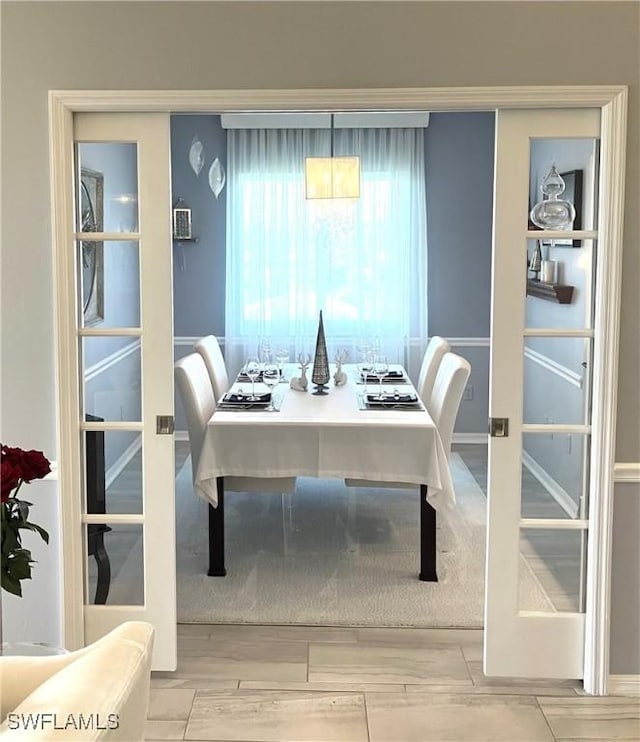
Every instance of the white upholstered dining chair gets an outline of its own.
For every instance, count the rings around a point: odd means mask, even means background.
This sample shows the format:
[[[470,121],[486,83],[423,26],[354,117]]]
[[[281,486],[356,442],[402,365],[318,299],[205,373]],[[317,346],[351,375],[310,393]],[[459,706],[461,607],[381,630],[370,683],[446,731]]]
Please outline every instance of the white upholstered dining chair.
[[[425,404],[438,431],[447,457],[450,457],[454,425],[456,420],[465,386],[470,374],[471,367],[468,361],[455,353],[448,352],[443,355],[433,386],[429,403]],[[410,488],[416,485],[399,482],[381,482],[359,479],[346,478],[345,482],[348,486],[363,487],[398,488]]]
[[[416,388],[418,394],[431,413],[429,405],[437,374],[442,360],[445,354],[450,351],[450,345],[447,340],[437,335],[432,337],[425,351],[423,358]]]
[[[195,482],[199,462],[208,422],[216,407],[216,399],[205,362],[199,353],[194,352],[178,360],[174,365],[174,376],[186,416],[192,467],[192,481]],[[263,478],[230,476],[224,478],[225,491],[291,493],[295,488],[295,477],[267,477]]]
[[[193,346],[194,350],[201,355],[205,363],[210,378],[214,393],[214,400],[219,400],[229,389],[229,380],[225,362],[217,338],[213,335],[208,335],[199,339]]]
[[[463,394],[471,369],[469,362],[464,358],[452,352],[447,352],[442,357],[434,383],[429,401],[426,405],[440,435],[446,454],[450,457],[454,426],[458,413]]]

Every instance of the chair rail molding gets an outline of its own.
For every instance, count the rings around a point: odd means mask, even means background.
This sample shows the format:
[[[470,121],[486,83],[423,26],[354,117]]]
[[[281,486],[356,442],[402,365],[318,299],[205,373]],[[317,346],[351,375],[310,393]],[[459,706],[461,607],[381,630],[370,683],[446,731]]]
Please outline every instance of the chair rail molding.
[[[451,347],[485,347],[490,348],[491,344],[491,340],[490,337],[446,337]]]
[[[614,467],[614,481],[617,483],[640,483],[640,462],[617,462]]]
[[[84,377],[85,383],[95,378],[133,353],[141,347],[141,340],[137,339],[123,347],[106,356],[99,361],[86,368]]]
[[[584,682],[587,693],[606,695],[608,677],[611,546],[619,320],[627,103],[627,85],[552,85],[417,88],[220,90],[49,90],[49,151],[56,349],[56,413],[60,490],[66,493],[61,503],[62,601],[64,645],[71,649],[84,645],[84,626],[81,511],[82,467],[78,434],[79,411],[77,322],[75,277],[73,179],[73,116],[75,112],[197,112],[206,113],[315,110],[376,110],[483,111],[501,108],[547,109],[598,108],[601,115],[602,185],[598,212],[604,217],[598,236],[607,247],[608,261],[599,261],[595,327],[599,329],[595,338],[593,451],[603,465],[591,475],[591,491],[595,493],[590,523]]]
[[[582,389],[584,380],[582,375],[576,373],[569,368],[557,362],[545,355],[525,346],[525,358],[542,367],[576,387]]]

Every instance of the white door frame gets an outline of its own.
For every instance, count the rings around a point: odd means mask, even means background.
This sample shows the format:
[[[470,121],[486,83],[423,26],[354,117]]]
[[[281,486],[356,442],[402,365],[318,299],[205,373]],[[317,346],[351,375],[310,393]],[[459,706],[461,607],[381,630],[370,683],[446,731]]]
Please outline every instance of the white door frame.
[[[592,434],[592,451],[601,464],[591,470],[586,616],[584,688],[588,694],[606,695],[609,666],[611,555],[622,252],[627,109],[627,86],[525,86],[511,87],[377,89],[174,91],[49,91],[49,126],[56,365],[56,404],[60,491],[66,493],[61,499],[62,583],[63,628],[65,645],[72,648],[84,645],[83,613],[82,542],[80,527],[81,467],[77,442],[77,420],[71,419],[67,411],[78,407],[67,403],[77,399],[76,295],[73,238],[73,113],[78,112],[206,112],[314,110],[399,110],[466,111],[505,108],[601,108],[601,185],[599,193],[599,243],[605,259],[598,260],[595,311]]]

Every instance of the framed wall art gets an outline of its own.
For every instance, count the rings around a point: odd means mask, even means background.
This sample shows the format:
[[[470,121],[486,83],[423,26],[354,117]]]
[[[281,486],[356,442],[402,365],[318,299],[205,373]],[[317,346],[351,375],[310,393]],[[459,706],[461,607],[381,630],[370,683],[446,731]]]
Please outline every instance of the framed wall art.
[[[104,241],[82,240],[80,244],[80,256],[81,260],[80,271],[82,291],[83,321],[84,326],[92,326],[101,323],[104,319]],[[83,167],[81,170],[79,196],[80,232],[104,232],[104,177],[102,173]]]

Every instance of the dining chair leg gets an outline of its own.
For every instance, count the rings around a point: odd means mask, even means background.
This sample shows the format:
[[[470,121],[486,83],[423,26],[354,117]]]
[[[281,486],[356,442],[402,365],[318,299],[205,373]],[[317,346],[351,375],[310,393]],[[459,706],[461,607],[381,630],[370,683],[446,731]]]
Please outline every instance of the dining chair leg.
[[[420,548],[421,560],[419,578],[421,581],[438,582],[436,568],[436,511],[427,500],[427,485],[420,485]]]
[[[208,576],[226,576],[226,570],[224,562],[224,477],[217,477],[217,508],[209,503],[209,563]]]

